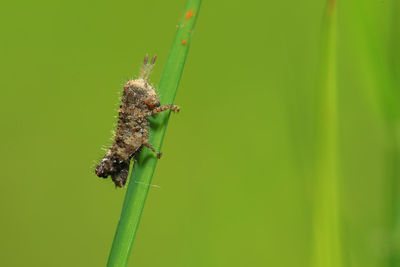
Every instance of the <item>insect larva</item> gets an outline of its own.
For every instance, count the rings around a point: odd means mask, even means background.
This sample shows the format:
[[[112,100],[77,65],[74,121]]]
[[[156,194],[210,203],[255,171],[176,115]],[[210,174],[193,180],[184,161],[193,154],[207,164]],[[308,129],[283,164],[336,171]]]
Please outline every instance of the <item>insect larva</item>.
[[[95,172],[98,177],[106,178],[110,175],[113,181],[117,187],[122,187],[125,185],[129,171],[129,165],[132,157],[137,157],[143,146],[147,147],[157,154],[160,159],[161,153],[155,150],[148,140],[149,134],[149,126],[148,117],[152,116],[158,113],[169,109],[173,111],[179,111],[180,107],[173,105],[168,105],[160,106],[159,98],[155,90],[148,82],[149,76],[156,59],[155,55],[148,65],[148,55],[145,55],[144,62],[138,79],[128,81],[124,86],[123,95],[119,111],[118,121],[118,125],[114,141],[102,160],[96,167]]]

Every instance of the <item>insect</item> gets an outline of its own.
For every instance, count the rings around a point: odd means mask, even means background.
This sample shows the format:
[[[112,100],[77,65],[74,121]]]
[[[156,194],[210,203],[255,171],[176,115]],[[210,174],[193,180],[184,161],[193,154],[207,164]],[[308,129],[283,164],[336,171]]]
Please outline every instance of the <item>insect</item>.
[[[155,55],[148,65],[148,56],[146,54],[139,78],[135,80],[130,80],[124,85],[124,89],[118,117],[118,126],[114,141],[102,160],[96,167],[95,172],[98,177],[105,178],[109,176],[117,187],[122,187],[125,185],[129,171],[129,165],[132,157],[136,159],[142,148],[144,146],[152,150],[160,158],[161,152],[156,151],[153,146],[149,142],[149,123],[148,118],[158,113],[169,109],[173,111],[179,111],[180,107],[173,105],[168,105],[160,106],[159,98],[155,90],[148,82],[149,76],[156,59]]]

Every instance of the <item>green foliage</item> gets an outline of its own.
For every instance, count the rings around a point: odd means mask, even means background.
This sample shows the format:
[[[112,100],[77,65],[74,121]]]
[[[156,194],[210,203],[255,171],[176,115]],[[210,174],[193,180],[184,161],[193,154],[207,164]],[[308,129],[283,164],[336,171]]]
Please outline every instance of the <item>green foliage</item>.
[[[389,1],[386,9],[377,3],[370,2],[365,5],[363,9],[359,9],[359,6],[353,3],[350,10],[353,12],[356,28],[360,35],[355,44],[360,50],[361,68],[363,69],[366,82],[364,92],[370,96],[370,102],[376,109],[376,113],[380,116],[384,135],[384,172],[382,176],[385,186],[385,197],[383,219],[386,223],[383,238],[385,246],[382,250],[382,265],[389,266],[400,266],[400,116],[399,65],[400,61],[399,50],[400,23],[399,22],[400,6],[398,1]]]
[[[338,267],[342,266],[341,230],[340,225],[340,202],[339,198],[340,182],[340,172],[338,169],[338,117],[336,61],[337,56],[336,19],[336,0],[328,0],[323,23],[321,49],[321,53],[318,76],[319,80],[318,85],[318,91],[317,128],[316,145],[317,143],[314,212],[314,243],[313,258],[315,267],[323,266],[326,267]]]

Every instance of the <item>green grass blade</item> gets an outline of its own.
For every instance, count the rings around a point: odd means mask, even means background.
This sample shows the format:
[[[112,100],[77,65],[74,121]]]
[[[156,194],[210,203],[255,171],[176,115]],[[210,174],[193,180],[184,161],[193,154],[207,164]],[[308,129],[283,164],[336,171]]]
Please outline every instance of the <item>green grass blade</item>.
[[[313,227],[314,233],[313,265],[316,267],[338,267],[342,266],[342,257],[340,237],[340,217],[338,185],[339,181],[339,177],[337,167],[337,150],[338,144],[337,139],[338,129],[337,106],[336,65],[336,0],[329,0],[327,4],[326,12],[323,23],[321,53],[321,61],[319,71],[319,79],[318,87],[319,101],[317,128],[317,140],[316,171],[314,209],[314,223]]]
[[[157,163],[157,159],[154,153],[144,148],[137,163],[134,164],[124,202],[119,223],[116,231],[108,262],[108,267],[119,267],[126,266],[128,261],[132,246],[140,220],[154,171]],[[176,93],[183,70],[187,53],[190,45],[196,20],[198,16],[201,0],[188,0],[167,59],[159,84],[160,103],[165,104],[170,104],[174,102]],[[158,114],[151,122],[150,141],[157,149],[161,147],[166,130],[170,113],[169,111]]]
[[[395,102],[397,111],[393,121],[388,118],[386,119],[387,125],[387,135],[388,145],[387,149],[388,153],[387,158],[387,168],[389,183],[388,182],[389,192],[389,207],[388,211],[389,215],[389,225],[388,230],[389,234],[390,254],[389,252],[388,266],[393,267],[400,267],[400,105],[398,97]],[[400,41],[400,24],[399,20],[400,10],[400,5],[399,1],[394,1],[392,4],[391,28],[392,36],[391,40],[392,46],[390,50],[392,58],[390,64],[393,76],[389,89],[390,91],[398,92],[400,84],[400,53],[399,49]]]
[[[400,93],[399,88],[400,60],[399,48],[400,42],[400,1],[394,0],[381,5],[376,2],[366,2],[361,5],[355,1],[349,1],[346,5],[352,10],[353,26],[353,34],[357,34],[358,38],[353,38],[354,44],[359,54],[358,58],[364,81],[363,87],[373,109],[381,118],[385,136],[384,158],[385,162],[383,176],[378,178],[384,180],[385,189],[383,193],[386,198],[385,206],[383,211],[386,234],[381,236],[385,243],[379,247],[383,256],[379,258],[380,266],[400,266]]]
[[[381,9],[376,18],[368,12],[359,12],[359,7],[356,3],[353,8],[358,11],[354,14],[358,16],[361,23],[359,29],[363,38],[359,45],[361,51],[364,59],[362,66],[364,67],[365,78],[368,82],[369,92],[382,118],[382,121],[385,127],[385,170],[384,177],[386,185],[385,195],[387,196],[387,206],[384,214],[387,220],[385,241],[386,247],[382,248],[385,257],[383,258],[385,266],[396,267],[400,266],[400,96],[399,89],[400,81],[399,77],[400,71],[399,64],[400,24],[399,20],[400,10],[400,6],[399,1],[392,1],[390,6],[389,2],[386,9]],[[387,20],[381,18],[388,18]]]

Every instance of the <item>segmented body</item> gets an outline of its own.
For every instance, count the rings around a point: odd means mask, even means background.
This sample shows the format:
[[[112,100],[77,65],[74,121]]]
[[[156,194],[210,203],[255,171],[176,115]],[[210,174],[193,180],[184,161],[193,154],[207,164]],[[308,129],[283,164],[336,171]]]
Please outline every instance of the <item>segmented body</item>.
[[[118,127],[114,142],[110,149],[120,160],[129,160],[135,151],[136,152],[148,139],[148,127],[149,123],[147,118],[152,115],[152,110],[160,105],[159,102],[158,97],[155,93],[149,96],[148,93],[137,89],[136,85],[140,85],[144,82],[141,80],[135,80],[127,83],[124,88],[124,93],[122,103],[119,110]],[[148,91],[153,91],[155,90],[148,85],[150,87]],[[149,105],[150,101],[155,104]]]
[[[146,55],[140,77],[139,79],[128,81],[125,85],[122,99],[119,111],[118,120],[118,126],[113,144],[111,146],[102,160],[97,166],[95,172],[98,177],[106,178],[110,175],[116,186],[121,187],[125,185],[129,171],[129,164],[132,157],[141,150],[142,146],[146,146],[156,153],[160,158],[161,153],[156,151],[148,141],[148,131],[149,126],[148,117],[168,109],[175,111],[179,111],[179,107],[170,105],[160,107],[159,99],[153,87],[148,83],[148,79],[151,69],[154,64],[156,58],[155,56],[148,67],[147,64],[148,58]]]
[[[118,122],[118,127],[116,132],[115,139],[105,156],[96,169],[96,174],[101,177],[105,178],[111,175],[112,179],[117,186],[121,187],[125,184],[129,170],[129,164],[131,159],[135,152],[139,150],[144,145],[148,145],[148,129],[149,123],[147,118],[152,115],[152,110],[160,106],[157,94],[153,88],[142,79],[128,81],[124,87],[124,91],[119,111]]]

